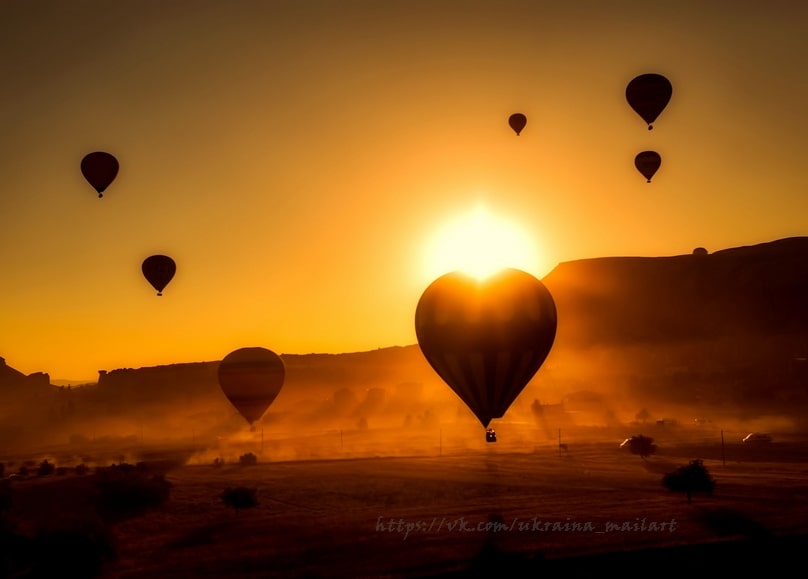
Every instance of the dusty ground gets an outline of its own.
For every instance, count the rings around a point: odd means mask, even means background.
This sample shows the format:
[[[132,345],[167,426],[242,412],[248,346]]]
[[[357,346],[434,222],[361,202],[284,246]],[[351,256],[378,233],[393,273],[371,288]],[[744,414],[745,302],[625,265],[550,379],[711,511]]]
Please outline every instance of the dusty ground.
[[[344,458],[332,460],[266,461],[255,466],[190,464],[170,471],[166,477],[174,484],[168,507],[115,525],[118,557],[104,575],[112,579],[147,577],[417,577],[448,575],[494,563],[494,571],[512,576],[522,570],[553,569],[570,577],[574,567],[551,567],[563,561],[584,561],[583,556],[698,544],[750,537],[758,543],[782,536],[801,537],[808,531],[808,446],[799,441],[784,442],[765,449],[745,448],[733,439],[722,448],[713,433],[670,431],[659,435],[660,451],[646,461],[619,450],[614,442],[571,437],[566,453],[546,441],[520,453],[510,444],[440,449],[442,456]],[[692,504],[661,487],[661,474],[700,457],[718,483],[714,497],[695,496]],[[29,509],[68,508],[72,477],[21,481],[30,488]],[[236,514],[224,507],[218,495],[229,486],[256,487],[259,506]],[[602,572],[608,563],[604,558],[587,560]],[[690,551],[676,560],[703,556]],[[732,557],[751,552],[749,547],[741,547]]]

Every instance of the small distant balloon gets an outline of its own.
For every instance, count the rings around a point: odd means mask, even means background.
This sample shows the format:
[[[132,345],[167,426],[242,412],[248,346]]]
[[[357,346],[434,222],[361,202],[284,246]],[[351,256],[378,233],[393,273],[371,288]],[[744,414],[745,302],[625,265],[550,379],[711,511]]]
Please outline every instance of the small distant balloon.
[[[527,122],[527,119],[525,115],[521,113],[513,113],[509,118],[509,126],[513,129],[517,136],[519,136],[521,132],[525,127]]]
[[[635,166],[640,173],[646,178],[648,183],[651,183],[651,179],[661,166],[661,157],[656,151],[644,151],[636,155],[635,160]]]
[[[626,99],[631,107],[648,125],[648,130],[653,130],[653,124],[668,104],[672,95],[672,86],[669,80],[662,75],[654,73],[639,75],[630,81],[626,89]]]
[[[88,154],[81,160],[81,170],[84,177],[93,187],[97,192],[99,198],[103,197],[103,193],[115,179],[119,170],[119,164],[116,158],[109,153],[97,151]]]
[[[233,406],[251,426],[261,418],[280,392],[285,379],[285,366],[280,356],[270,350],[260,347],[247,347],[230,352],[218,365],[218,381],[223,392]]]
[[[162,292],[175,275],[176,269],[176,265],[173,259],[164,255],[152,255],[144,260],[142,264],[142,270],[143,274],[147,280],[157,291],[157,296],[162,296]]]

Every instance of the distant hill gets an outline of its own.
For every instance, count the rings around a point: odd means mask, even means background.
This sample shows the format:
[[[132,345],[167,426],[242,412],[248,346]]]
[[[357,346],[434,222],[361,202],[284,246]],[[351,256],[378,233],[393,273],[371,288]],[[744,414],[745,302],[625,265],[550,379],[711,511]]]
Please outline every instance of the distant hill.
[[[808,404],[808,236],[719,251],[662,257],[612,257],[578,260],[560,264],[543,280],[556,300],[559,323],[556,342],[546,362],[514,406],[529,406],[532,401],[559,402],[583,390],[636,412],[641,407],[665,407],[670,404],[701,405],[706,411],[722,409],[739,414],[789,413],[800,416]],[[458,404],[455,396],[445,387],[426,362],[416,344],[363,352],[336,354],[283,354],[287,370],[287,383],[265,419],[274,420],[285,414],[304,424],[334,416],[357,419],[376,414],[392,422],[433,416],[437,409]],[[191,416],[199,424],[232,411],[219,388],[216,376],[217,361],[181,363],[157,367],[101,371],[97,385],[69,389],[49,384],[48,374],[24,375],[4,363],[0,364],[0,403],[5,404],[6,436],[17,436],[7,423],[35,399],[44,429],[58,422],[71,429],[89,416],[103,416],[120,421],[125,416],[165,422],[173,415]],[[27,418],[18,428],[35,428]]]

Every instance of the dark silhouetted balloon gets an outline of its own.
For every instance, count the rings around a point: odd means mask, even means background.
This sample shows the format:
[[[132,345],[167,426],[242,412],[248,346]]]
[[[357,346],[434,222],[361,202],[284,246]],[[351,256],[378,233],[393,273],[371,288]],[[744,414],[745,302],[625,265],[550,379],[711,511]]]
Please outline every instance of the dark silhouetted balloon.
[[[640,173],[646,178],[648,183],[650,183],[651,179],[660,167],[661,165],[661,157],[656,151],[643,151],[635,156],[635,166]]]
[[[280,392],[285,378],[285,367],[281,358],[270,350],[260,347],[249,347],[236,350],[228,354],[218,365],[218,381],[223,392],[230,402],[251,426],[261,418]]]
[[[436,372],[464,402],[486,429],[492,419],[502,417],[516,398],[543,364],[553,345],[557,326],[557,315],[554,300],[544,284],[531,275],[518,269],[505,269],[480,281],[458,271],[441,276],[429,285],[419,300],[415,314],[415,329],[419,346],[426,359]]]
[[[81,162],[81,171],[85,178],[95,189],[98,193],[99,198],[103,197],[103,191],[113,182],[117,175],[119,170],[119,164],[116,158],[111,154],[104,152],[94,152],[86,155]]]
[[[707,249],[703,247],[697,247],[692,251],[693,255],[707,255],[708,253]]]
[[[672,86],[668,79],[660,74],[651,73],[641,75],[631,80],[626,89],[626,99],[631,107],[648,125],[649,130],[653,129],[653,124],[670,101],[672,93]]]
[[[164,289],[175,275],[176,269],[176,265],[173,259],[164,255],[152,255],[144,260],[142,264],[142,270],[143,274],[147,280],[157,291],[157,295],[161,296]]]
[[[521,113],[515,113],[510,116],[508,121],[509,125],[515,132],[518,137],[521,132],[525,128],[527,121],[527,119],[525,115]]]

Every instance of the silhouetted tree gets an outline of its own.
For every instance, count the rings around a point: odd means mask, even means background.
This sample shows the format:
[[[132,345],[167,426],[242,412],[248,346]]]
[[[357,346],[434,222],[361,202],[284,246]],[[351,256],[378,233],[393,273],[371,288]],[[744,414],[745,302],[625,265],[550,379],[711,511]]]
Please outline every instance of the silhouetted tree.
[[[644,408],[643,408],[635,415],[635,419],[640,422],[643,423],[647,422],[651,417],[650,413]]]
[[[715,487],[716,482],[711,476],[701,460],[693,460],[687,465],[680,467],[675,471],[664,475],[662,479],[662,485],[672,492],[684,492],[687,498],[687,502],[691,503],[693,493],[701,492],[711,496]]]
[[[253,452],[249,452],[239,457],[239,464],[243,466],[252,466],[257,464],[257,457]]]
[[[75,473],[78,475],[85,475],[89,471],[89,467],[85,464],[80,464],[75,467]]]
[[[53,474],[55,470],[55,466],[46,459],[40,463],[37,472],[38,476],[47,476]]]
[[[657,447],[653,442],[653,438],[644,436],[640,434],[641,435],[636,435],[630,438],[629,443],[629,449],[632,454],[639,455],[643,460],[655,452]]]
[[[258,502],[256,496],[256,489],[243,487],[228,487],[219,496],[228,507],[232,507],[237,515],[240,509],[251,508],[257,506]]]
[[[213,464],[214,468],[219,468],[223,466],[224,465],[224,461],[222,458],[218,457],[214,459]]]
[[[5,468],[5,464],[1,462],[0,463],[0,477],[2,477],[4,476]]]

